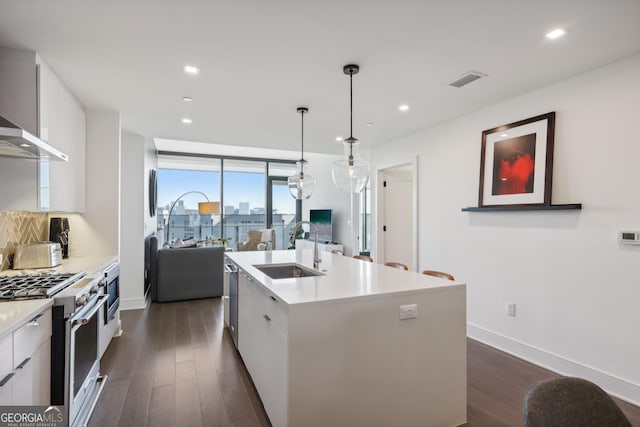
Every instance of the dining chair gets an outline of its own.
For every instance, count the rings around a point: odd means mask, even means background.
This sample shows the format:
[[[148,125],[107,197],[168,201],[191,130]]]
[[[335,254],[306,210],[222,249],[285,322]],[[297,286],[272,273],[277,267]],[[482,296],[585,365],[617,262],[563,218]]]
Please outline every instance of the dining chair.
[[[439,271],[431,270],[425,270],[421,272],[423,274],[432,276],[447,279],[452,281],[456,281],[455,280],[454,276],[448,273]]]
[[[371,257],[364,255],[354,255],[353,258],[362,260],[367,261],[373,263],[373,259]]]
[[[530,388],[524,399],[523,414],[526,427],[580,426],[632,427],[632,425],[612,398],[597,385],[584,379],[572,377],[560,377],[541,381]]]
[[[396,262],[387,262],[383,265],[399,269],[408,270],[408,266],[402,263]]]

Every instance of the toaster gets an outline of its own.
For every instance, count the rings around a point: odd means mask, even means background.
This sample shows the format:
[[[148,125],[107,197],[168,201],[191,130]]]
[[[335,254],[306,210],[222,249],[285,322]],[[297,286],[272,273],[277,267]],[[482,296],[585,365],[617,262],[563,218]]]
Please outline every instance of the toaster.
[[[17,246],[14,254],[13,269],[51,268],[61,264],[62,256],[62,251],[60,243],[46,242],[39,242]]]

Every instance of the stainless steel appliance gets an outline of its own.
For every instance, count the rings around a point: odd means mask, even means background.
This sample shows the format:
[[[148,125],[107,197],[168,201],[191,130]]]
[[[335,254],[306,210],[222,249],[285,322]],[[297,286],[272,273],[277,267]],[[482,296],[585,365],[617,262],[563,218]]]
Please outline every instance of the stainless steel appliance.
[[[106,308],[104,311],[104,324],[106,325],[115,318],[120,303],[119,284],[119,279],[120,267],[118,262],[114,262],[107,267],[103,272],[104,276],[102,279],[101,284],[104,288],[104,292],[108,297],[106,304]]]
[[[54,298],[52,312],[51,369],[51,404],[62,406],[69,426],[81,426],[86,425],[104,385],[106,378],[99,375],[99,357],[98,352],[100,324],[103,308],[108,298],[101,287],[102,277],[84,277],[84,273],[38,273],[9,276],[0,276],[0,301],[12,301],[41,298]]]
[[[82,277],[85,273],[60,273],[40,272],[42,273],[21,274],[9,276],[0,276],[0,301],[13,301],[42,298],[50,298],[62,290]]]
[[[235,347],[238,348],[238,269],[236,265],[230,261],[225,264],[225,272],[228,276],[229,290],[229,328]]]
[[[44,158],[52,160],[57,160],[68,161],[68,156],[30,133],[22,129],[14,123],[0,115],[0,156],[6,156],[26,158]]]
[[[62,259],[68,259],[69,239],[69,232],[70,230],[68,218],[60,217],[54,217],[50,219],[49,238],[50,242],[56,242],[60,244],[62,249]]]
[[[54,267],[60,265],[62,260],[62,252],[60,243],[44,242],[40,242],[16,246],[13,263],[13,269],[47,268]]]
[[[99,374],[99,345],[100,317],[108,296],[104,294],[101,284],[102,277],[84,277],[71,284],[54,296],[51,374],[51,405],[64,405],[69,426],[83,426],[87,424],[103,388],[107,377]]]

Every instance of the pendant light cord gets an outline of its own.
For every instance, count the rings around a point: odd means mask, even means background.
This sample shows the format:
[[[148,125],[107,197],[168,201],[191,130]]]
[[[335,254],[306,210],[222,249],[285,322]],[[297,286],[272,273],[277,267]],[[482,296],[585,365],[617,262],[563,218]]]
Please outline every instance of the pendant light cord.
[[[304,111],[301,111],[301,160],[304,161]]]
[[[354,75],[350,74],[350,139],[353,140],[353,95],[352,80],[353,76]]]
[[[353,75],[352,73],[349,74],[350,78],[350,135],[349,140],[350,152],[348,160],[350,166],[353,165],[353,145],[354,141],[353,134],[353,87],[352,83]]]

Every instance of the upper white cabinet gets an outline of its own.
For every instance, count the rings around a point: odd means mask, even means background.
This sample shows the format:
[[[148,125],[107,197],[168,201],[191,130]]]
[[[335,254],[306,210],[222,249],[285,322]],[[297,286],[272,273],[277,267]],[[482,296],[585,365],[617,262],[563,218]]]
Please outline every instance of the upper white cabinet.
[[[44,192],[45,184],[41,166],[41,187],[40,210],[82,212],[85,208],[85,160],[86,138],[86,114],[82,106],[55,74],[47,64],[37,57],[39,81],[39,137],[70,157],[68,162],[54,161],[48,162],[49,176],[48,180],[49,194],[49,205],[47,206]]]
[[[12,162],[21,172],[5,176],[0,169],[0,179],[6,183],[0,190],[0,210],[30,210],[80,212],[85,211],[85,198],[86,114],[83,107],[47,64],[36,53],[4,48],[0,48],[0,114],[69,156],[69,162],[41,160],[37,162],[27,159],[1,159],[0,162]],[[33,185],[33,191],[23,192],[24,197],[16,197],[16,191],[10,189],[11,182],[18,182],[22,187]]]

